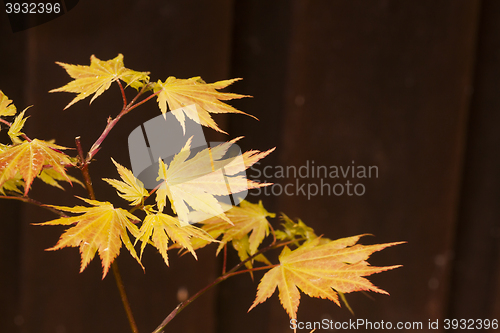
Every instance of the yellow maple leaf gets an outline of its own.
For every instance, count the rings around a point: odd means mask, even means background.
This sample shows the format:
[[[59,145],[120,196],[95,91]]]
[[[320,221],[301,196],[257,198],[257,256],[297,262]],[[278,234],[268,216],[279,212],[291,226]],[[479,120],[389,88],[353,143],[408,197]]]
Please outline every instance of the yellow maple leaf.
[[[246,233],[242,238],[232,240],[231,243],[234,248],[237,252],[240,260],[242,262],[249,258],[252,254],[250,252],[250,243],[249,238]],[[253,261],[261,262],[267,265],[272,265],[270,261],[261,253],[250,260],[244,263],[248,270],[253,268]],[[249,273],[253,281],[253,273],[251,270]]]
[[[62,87],[54,89],[49,92],[70,92],[79,94],[64,108],[66,109],[78,101],[83,99],[95,93],[90,102],[94,100],[110,87],[111,83],[121,79],[129,85],[137,89],[149,81],[148,72],[139,72],[128,69],[124,67],[123,59],[123,55],[121,53],[113,59],[107,61],[103,61],[92,55],[90,66],[74,65],[59,62],[55,62],[63,67],[74,80]]]
[[[282,224],[283,230],[276,230],[275,233],[277,240],[287,241],[292,240],[297,247],[299,243],[299,241],[310,240],[318,238],[313,229],[305,224],[300,218],[296,223],[283,213],[282,212],[281,218],[284,222]],[[320,244],[326,243],[332,240],[324,237],[320,237]]]
[[[11,104],[13,100],[9,100],[7,96],[0,90],[0,116],[12,116],[16,114],[16,108],[14,104]]]
[[[117,169],[119,174],[123,181],[113,179],[109,179],[105,178],[103,179],[114,187],[118,190],[118,195],[124,199],[130,201],[130,205],[136,206],[143,201],[143,199],[149,195],[148,191],[145,189],[143,184],[140,180],[135,177],[131,171],[119,164],[113,159],[112,160]]]
[[[215,196],[226,196],[232,193],[238,193],[249,189],[271,185],[267,183],[259,183],[248,180],[240,173],[257,161],[255,157],[245,163],[245,154],[235,158],[222,158],[229,148],[238,138],[215,147],[202,150],[190,159],[192,136],[179,153],[175,155],[168,167],[159,158],[159,175],[157,179],[163,181],[157,193],[156,199],[159,211],[162,211],[166,203],[166,196],[170,199],[172,209],[178,216],[181,223],[186,224],[191,222],[189,205],[194,211],[203,213],[210,217],[217,216],[230,223],[229,219],[225,216],[223,208]],[[257,152],[261,159],[275,149],[263,153]]]
[[[212,237],[204,231],[199,228],[192,225],[182,225],[178,219],[169,215],[161,213],[157,213],[155,214],[148,214],[144,220],[138,234],[136,242],[140,239],[142,243],[141,248],[141,258],[144,249],[150,238],[152,241],[154,246],[158,249],[164,260],[167,266],[169,265],[167,252],[168,248],[168,244],[170,240],[179,246],[190,251],[195,258],[197,258],[196,254],[191,244],[191,238],[194,237],[209,242],[215,241]]]
[[[52,186],[64,190],[64,188],[57,182],[60,181],[68,181],[65,177],[56,171],[52,168],[43,168],[38,177],[39,178],[47,184]],[[78,179],[69,175],[67,175],[68,179],[73,183],[76,183],[84,187],[86,186]]]
[[[175,116],[184,129],[184,114],[193,120],[201,124],[223,133],[228,134],[220,129],[210,115],[210,113],[237,113],[250,115],[220,101],[225,100],[237,99],[250,96],[231,93],[223,93],[216,90],[229,86],[240,78],[220,81],[210,84],[208,84],[199,77],[195,77],[187,79],[178,79],[172,76],[163,82],[159,79],[154,88],[154,92],[160,92],[157,99],[161,112],[165,115],[168,109],[172,110],[176,110],[193,104],[196,105],[196,115],[192,114],[192,109],[184,108],[182,112],[175,113]]]
[[[25,186],[25,185],[20,174],[18,173],[15,178],[10,179],[3,184],[0,188],[0,192],[2,195],[6,195],[5,191],[9,191],[18,193],[19,194],[23,194],[23,192],[19,190]]]
[[[264,275],[259,284],[256,298],[249,311],[257,305],[263,302],[275,292],[277,286],[279,290],[279,300],[291,319],[296,319],[296,314],[300,301],[300,293],[298,288],[311,297],[328,299],[340,306],[337,292],[346,293],[357,291],[372,291],[384,294],[388,294],[387,292],[374,286],[371,282],[363,277],[400,267],[400,265],[381,267],[370,266],[366,261],[371,254],[382,249],[402,243],[398,242],[365,246],[356,243],[362,235],[331,241],[325,244],[320,244],[320,238],[316,238],[305,243],[293,251],[285,247],[279,257],[280,265],[271,269]]]
[[[131,222],[130,219],[135,220],[138,218],[121,208],[115,208],[110,202],[101,202],[88,199],[80,198],[94,207],[87,207],[79,206],[71,207],[49,206],[60,210],[75,213],[83,213],[82,215],[71,217],[64,217],[43,223],[39,223],[36,225],[68,225],[77,224],[64,232],[55,246],[48,249],[49,251],[56,250],[66,247],[79,247],[82,259],[80,273],[84,270],[88,264],[94,257],[96,252],[98,252],[102,262],[103,272],[103,280],[106,275],[112,262],[119,254],[122,242],[130,253],[138,262],[142,266],[128,235],[127,230],[134,236],[138,235],[139,231],[136,225]]]
[[[15,178],[19,172],[25,182],[25,188],[24,195],[26,196],[34,179],[38,176],[44,165],[50,165],[55,171],[61,175],[70,183],[72,182],[65,171],[65,165],[72,165],[70,158],[59,150],[67,148],[40,140],[35,139],[30,142],[26,142],[9,148],[0,153],[0,187],[9,180]]]
[[[252,255],[256,253],[258,248],[264,239],[269,233],[269,223],[267,219],[269,217],[274,218],[275,214],[267,211],[263,206],[262,201],[260,201],[257,205],[244,200],[240,204],[240,206],[235,206],[226,212],[226,215],[232,223],[232,225],[227,223],[224,231],[224,235],[218,248],[217,253],[223,248],[226,243],[235,240],[241,240],[249,234],[248,243],[238,244],[240,248],[243,247],[248,254]],[[223,222],[219,217],[214,217],[201,222],[203,225],[203,230],[213,224],[217,225]],[[248,244],[247,248],[244,244]]]
[[[21,131],[28,117],[24,118],[23,119],[26,109],[25,109],[15,118],[8,131],[8,134],[14,144],[22,143],[22,140],[18,138],[20,136],[24,134]]]

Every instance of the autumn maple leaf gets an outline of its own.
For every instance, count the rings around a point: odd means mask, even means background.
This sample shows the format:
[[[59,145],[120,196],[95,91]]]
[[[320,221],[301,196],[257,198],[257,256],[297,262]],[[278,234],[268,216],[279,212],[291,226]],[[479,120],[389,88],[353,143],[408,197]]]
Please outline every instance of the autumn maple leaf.
[[[388,294],[387,292],[374,286],[371,282],[363,277],[400,267],[400,265],[381,267],[370,266],[366,261],[371,254],[382,249],[403,243],[399,242],[364,246],[356,243],[362,235],[332,241],[321,245],[319,237],[305,243],[293,251],[285,247],[279,257],[280,265],[269,270],[264,276],[259,284],[256,298],[249,311],[258,304],[263,302],[272,295],[278,286],[279,292],[279,300],[291,319],[296,319],[296,314],[300,301],[300,293],[298,288],[311,297],[323,298],[331,300],[340,306],[337,292],[346,293],[357,291],[372,291],[384,294]]]
[[[139,263],[142,266],[128,235],[127,230],[134,236],[138,235],[139,231],[136,225],[129,220],[135,220],[138,218],[121,208],[115,208],[110,202],[101,202],[89,199],[79,198],[94,207],[88,207],[78,206],[72,207],[50,206],[59,210],[75,213],[83,213],[82,215],[71,217],[64,217],[43,223],[39,223],[36,225],[68,225],[77,224],[64,232],[55,246],[46,250],[57,250],[66,247],[79,247],[82,259],[80,273],[84,270],[90,261],[94,258],[96,251],[98,252],[102,262],[103,272],[103,280],[106,275],[112,262],[119,254],[122,242],[130,253]]]
[[[224,215],[224,210],[215,196],[226,196],[232,193],[238,193],[250,189],[270,185],[266,183],[259,183],[248,180],[240,173],[275,149],[271,149],[266,152],[252,152],[234,158],[224,159],[223,157],[229,148],[238,138],[215,147],[202,150],[190,159],[192,137],[190,138],[180,152],[176,155],[167,167],[160,158],[159,163],[160,167],[158,180],[162,181],[161,187],[158,189],[156,199],[159,211],[162,211],[166,204],[166,196],[170,199],[172,208],[183,224],[191,223],[189,205],[194,211],[204,213],[207,217],[218,216],[230,223],[229,219]]]
[[[152,241],[154,246],[158,249],[164,260],[167,266],[169,265],[167,251],[169,247],[168,244],[170,240],[178,245],[178,246],[188,250],[196,258],[197,258],[196,254],[191,243],[191,238],[195,237],[211,243],[215,240],[208,234],[199,228],[192,225],[182,225],[178,219],[169,215],[161,213],[157,213],[155,214],[148,214],[144,220],[137,236],[136,243],[138,240],[142,240],[141,251],[141,255],[150,238]]]
[[[254,204],[247,201],[243,200],[239,206],[235,206],[225,213],[233,225],[226,223],[218,217],[214,217],[201,222],[203,224],[202,229],[208,232],[213,232],[214,226],[223,227],[221,233],[225,233],[217,250],[218,253],[229,241],[242,239],[249,234],[248,245],[245,249],[250,255],[255,254],[259,246],[263,240],[269,233],[269,226],[268,217],[275,218],[275,213],[269,213],[263,206],[260,200],[258,204]]]
[[[16,108],[14,104],[11,104],[13,100],[9,100],[7,96],[0,90],[0,116],[12,116],[16,114]]]
[[[15,178],[19,172],[25,182],[25,186],[24,195],[26,196],[34,179],[38,176],[40,172],[45,165],[51,166],[55,172],[59,173],[66,180],[71,184],[71,180],[65,171],[65,165],[71,165],[70,157],[59,151],[67,148],[40,140],[35,139],[30,142],[27,141],[21,144],[9,148],[0,153],[0,187],[9,180]]]
[[[263,206],[261,201],[257,204],[250,203],[244,199],[239,206],[234,206],[225,213],[231,224],[217,216],[201,221],[201,229],[216,239],[221,235],[224,234],[217,250],[218,254],[229,241],[236,250],[241,261],[245,261],[250,256],[254,255],[265,237],[269,234],[269,223],[267,219],[269,217],[273,218],[276,215],[267,211]],[[210,243],[203,239],[195,238],[192,243],[194,249],[202,248]],[[262,254],[257,256],[253,260],[271,264]],[[244,264],[250,269],[252,268],[252,261],[249,261]]]
[[[70,92],[79,94],[64,108],[66,109],[78,101],[83,99],[95,93],[90,102],[94,100],[110,87],[111,83],[121,79],[129,85],[135,88],[142,87],[145,83],[149,81],[148,72],[139,72],[128,69],[124,67],[123,59],[123,55],[121,53],[113,59],[107,61],[103,61],[92,55],[90,66],[74,65],[59,62],[55,62],[63,67],[74,80],[62,87],[54,89],[49,92]]]
[[[214,83],[208,84],[199,77],[195,77],[187,79],[180,79],[170,76],[164,83],[160,79],[154,88],[155,93],[159,92],[158,97],[158,102],[161,111],[164,115],[169,107],[170,111],[179,109],[183,111],[174,114],[184,129],[184,114],[188,117],[204,126],[206,126],[223,133],[228,134],[220,129],[210,115],[210,113],[237,113],[250,115],[231,106],[220,101],[225,100],[237,99],[250,96],[231,93],[224,93],[217,91],[226,87],[241,79],[235,79],[219,81]],[[196,105],[196,109],[182,108],[193,104]]]
[[[58,181],[68,181],[65,177],[53,169],[49,167],[45,168],[44,167],[38,176],[38,178],[45,182],[47,184],[60,189],[64,190],[64,188],[60,185]],[[78,179],[69,175],[67,175],[68,179],[73,183],[76,183],[84,187],[86,186]]]
[[[137,205],[143,201],[143,199],[149,195],[142,182],[134,176],[132,172],[118,163],[112,159],[113,162],[117,168],[118,172],[123,181],[112,179],[103,179],[114,187],[119,191],[118,195],[124,199],[130,201],[130,205]]]

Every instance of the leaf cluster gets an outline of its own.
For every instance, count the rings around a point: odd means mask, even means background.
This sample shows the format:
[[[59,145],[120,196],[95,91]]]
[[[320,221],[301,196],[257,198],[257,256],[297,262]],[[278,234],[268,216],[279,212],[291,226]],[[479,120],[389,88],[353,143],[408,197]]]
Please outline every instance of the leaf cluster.
[[[242,273],[252,273],[256,270],[268,270],[259,283],[256,299],[250,309],[269,298],[278,287],[280,301],[290,318],[295,318],[300,300],[299,289],[308,296],[328,299],[340,305],[338,294],[360,291],[387,292],[372,285],[366,276],[400,266],[374,267],[369,265],[367,259],[372,253],[400,243],[393,243],[364,246],[357,243],[362,235],[335,240],[317,236],[313,229],[300,220],[294,221],[284,214],[280,216],[281,222],[275,230],[271,222],[277,215],[267,211],[261,202],[256,204],[245,201],[229,207],[220,200],[221,196],[269,185],[248,180],[241,173],[272,152],[274,148],[262,152],[255,150],[247,151],[238,158],[227,158],[226,153],[239,138],[193,153],[192,138],[187,138],[183,147],[168,164],[160,158],[158,162],[158,186],[149,193],[131,171],[111,158],[120,179],[104,178],[128,204],[127,208],[116,207],[107,201],[99,201],[94,198],[89,168],[102,143],[115,125],[126,114],[156,96],[160,112],[165,115],[170,109],[184,129],[186,116],[202,125],[224,133],[211,117],[212,113],[244,113],[222,102],[248,96],[218,91],[240,79],[226,80],[208,84],[198,77],[183,79],[172,77],[154,82],[150,81],[149,73],[132,70],[124,66],[122,54],[104,62],[93,55],[89,66],[59,63],[74,80],[50,92],[68,92],[78,94],[65,108],[91,96],[90,103],[102,94],[115,82],[120,86],[124,107],[114,119],[110,118],[103,132],[86,155],[76,139],[77,156],[70,156],[64,152],[67,148],[46,140],[30,139],[22,130],[26,121],[25,110],[18,114],[15,105],[0,90],[0,122],[7,127],[11,143],[0,145],[0,192],[4,197],[29,201],[29,191],[36,177],[51,186],[63,188],[59,182],[76,183],[86,187],[90,198],[80,198],[87,205],[70,207],[51,205],[43,206],[59,213],[61,217],[39,225],[63,225],[68,226],[56,245],[47,250],[56,250],[66,247],[78,247],[81,254],[81,272],[98,253],[102,263],[104,278],[123,245],[144,270],[141,259],[147,245],[155,247],[168,267],[169,263],[168,251],[179,248],[180,253],[190,252],[197,259],[196,251],[213,243],[217,244],[216,254],[224,252],[223,278]],[[236,250],[241,261],[236,267],[226,272],[225,262],[228,245]],[[83,182],[67,174],[68,167],[82,170]],[[277,263],[271,263],[266,253],[281,248]],[[137,95],[129,102],[125,91],[128,86],[135,89]],[[140,252],[135,251],[140,242]]]

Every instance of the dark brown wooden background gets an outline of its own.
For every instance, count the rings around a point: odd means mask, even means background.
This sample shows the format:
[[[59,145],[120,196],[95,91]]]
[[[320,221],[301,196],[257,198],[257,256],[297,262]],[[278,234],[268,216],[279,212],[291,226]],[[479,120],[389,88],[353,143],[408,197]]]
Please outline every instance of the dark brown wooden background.
[[[87,150],[103,129],[108,116],[116,115],[122,103],[116,86],[88,107],[88,99],[62,111],[73,96],[69,94],[47,94],[48,90],[64,85],[70,79],[54,61],[87,65],[91,54],[107,60],[123,52],[127,68],[151,71],[153,80],[201,75],[208,82],[235,77],[244,77],[232,90],[255,98],[232,104],[260,118],[259,122],[239,114],[216,118],[232,137],[246,135],[241,147],[263,150],[276,146],[277,150],[262,165],[300,166],[313,159],[316,165],[377,165],[379,177],[365,180],[366,192],[363,196],[274,196],[248,197],[251,202],[261,198],[268,209],[301,218],[318,232],[332,238],[367,233],[376,235],[363,241],[369,243],[405,240],[409,243],[373,255],[371,264],[381,265],[401,264],[405,267],[370,278],[392,296],[351,294],[347,297],[357,316],[327,301],[303,297],[298,314],[302,321],[365,319],[376,321],[423,321],[450,318],[500,318],[500,276],[499,267],[500,207],[500,2],[492,0],[346,1],[141,0],[81,0],[77,7],[56,20],[23,32],[11,33],[6,14],[0,12],[0,88],[22,109],[31,104],[27,129],[29,136],[56,140],[61,145],[74,146],[74,137],[80,135]],[[80,275],[78,249],[47,252],[43,250],[54,245],[64,228],[34,226],[29,223],[51,220],[54,216],[39,208],[1,200],[0,205],[0,332],[94,333],[130,331],[111,274],[102,281],[98,258]],[[118,260],[141,332],[151,332],[176,305],[179,287],[192,294],[217,277],[221,259],[213,257],[214,249],[200,251],[198,263],[190,255],[177,259],[174,252],[168,269],[154,250],[149,249],[144,256],[146,275],[124,250]],[[276,295],[247,314],[258,285],[247,276],[238,276],[203,296],[171,323],[166,332],[290,332],[288,319]],[[154,102],[128,115],[112,132],[92,169],[98,199],[117,198],[111,187],[98,179],[117,176],[109,157],[130,166],[126,139],[133,128],[159,114]],[[30,195],[49,204],[72,205],[76,199],[36,182]],[[68,189],[69,194],[86,195],[82,188]]]

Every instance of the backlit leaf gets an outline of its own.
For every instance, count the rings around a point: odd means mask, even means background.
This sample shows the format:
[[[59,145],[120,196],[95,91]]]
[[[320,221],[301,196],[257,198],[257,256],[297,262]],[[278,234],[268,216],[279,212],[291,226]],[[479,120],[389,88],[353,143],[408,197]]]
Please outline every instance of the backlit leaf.
[[[26,120],[29,117],[23,118],[26,110],[23,110],[15,119],[13,123],[11,125],[9,129],[8,134],[10,137],[13,143],[17,144],[23,142],[18,137],[22,135],[23,134],[21,131],[24,126]]]
[[[64,188],[60,185],[58,181],[63,181],[67,182],[69,178],[72,183],[76,183],[82,186],[82,188],[86,186],[78,179],[69,175],[67,175],[68,179],[67,180],[64,176],[53,169],[49,167],[45,168],[44,167],[38,176],[38,178],[39,178],[47,184],[60,189],[64,190]]]
[[[7,116],[12,116],[16,114],[16,108],[14,104],[11,104],[13,100],[9,100],[7,96],[0,90],[0,117]]]
[[[52,92],[70,92],[79,94],[65,107],[65,109],[77,102],[95,93],[90,102],[90,103],[110,87],[111,83],[118,80],[122,80],[136,89],[142,86],[149,81],[148,72],[139,72],[128,69],[124,67],[123,59],[123,55],[121,53],[113,59],[107,61],[103,61],[92,55],[90,66],[74,65],[58,62],[74,80],[62,87],[49,91]]]
[[[161,213],[155,214],[148,214],[144,220],[137,237],[136,241],[140,240],[142,242],[141,249],[141,258],[144,249],[150,238],[155,246],[159,251],[163,258],[167,266],[169,265],[167,252],[168,248],[168,243],[171,241],[181,247],[190,251],[195,258],[197,258],[196,254],[191,244],[191,238],[194,237],[210,242],[215,240],[211,236],[199,228],[192,225],[182,225],[178,219],[169,215]]]
[[[131,202],[129,204],[134,206],[142,202],[144,198],[148,196],[148,191],[144,187],[143,183],[138,179],[134,176],[132,172],[118,163],[112,159],[113,162],[117,168],[119,174],[123,181],[112,179],[103,179],[114,187],[119,191],[118,195],[124,199]]]
[[[401,244],[402,242],[372,245],[367,246],[356,244],[361,236],[355,236],[328,242],[320,245],[320,239],[316,238],[305,243],[293,251],[285,247],[279,257],[280,265],[269,270],[263,277],[258,287],[257,296],[249,311],[258,304],[263,302],[275,292],[277,286],[279,290],[279,300],[291,319],[295,319],[300,300],[300,294],[299,289],[310,297],[329,299],[340,306],[337,292],[347,293],[357,291],[372,291],[384,294],[388,294],[387,292],[374,286],[365,276],[396,268],[401,266],[374,267],[369,265],[366,261],[372,253],[394,245]]]
[[[276,230],[275,234],[277,239],[284,241],[294,240],[297,242],[293,243],[298,246],[299,241],[316,239],[318,237],[312,228],[308,226],[300,219],[296,222],[290,219],[289,217],[282,213],[281,218],[284,222],[282,224],[283,230]],[[331,241],[327,238],[321,237],[320,242],[321,244]]]
[[[217,251],[218,253],[228,241],[239,240],[249,235],[247,252],[251,255],[255,254],[262,241],[269,233],[269,223],[267,219],[268,217],[275,218],[275,213],[269,213],[263,206],[261,200],[257,205],[244,200],[240,203],[240,207],[236,206],[227,211],[226,215],[233,224],[234,225],[227,224],[225,232]],[[222,222],[219,217],[214,217],[206,221],[203,221],[204,226],[214,223]]]
[[[70,183],[72,182],[65,171],[65,165],[71,165],[70,158],[59,150],[67,148],[40,140],[35,139],[30,142],[26,142],[12,147],[0,153],[0,187],[9,180],[15,178],[19,172],[26,184],[24,194],[26,196],[34,179],[38,176],[44,165],[48,165],[52,167],[54,171],[58,173]]]
[[[189,159],[191,148],[191,137],[179,153],[175,155],[169,166],[165,165],[160,158],[159,163],[159,175],[157,179],[162,181],[161,186],[157,192],[156,201],[161,212],[166,204],[166,196],[170,200],[173,210],[178,215],[180,222],[187,225],[190,221],[190,207],[194,210],[205,214],[209,217],[217,216],[229,222],[216,196],[227,196],[232,193],[238,193],[250,189],[270,185],[247,180],[245,176],[238,174],[252,164],[245,163],[244,158],[245,154],[239,157],[217,160],[222,158],[231,145],[235,140],[221,144],[213,148],[208,148],[199,152],[193,157]],[[273,150],[260,154],[261,157],[265,156]],[[251,162],[256,163],[255,158]],[[212,167],[217,164],[217,168]]]
[[[154,88],[155,93],[160,91],[157,98],[161,112],[165,114],[168,109],[174,110],[194,104],[196,105],[196,115],[191,114],[192,110],[188,108],[183,109],[184,113],[176,113],[175,116],[184,128],[184,114],[193,120],[203,125],[224,133],[217,125],[210,115],[210,113],[236,113],[247,114],[227,104],[220,101],[225,100],[237,99],[249,96],[231,93],[223,93],[216,90],[224,88],[241,79],[235,79],[220,81],[210,84],[208,84],[199,77],[195,77],[188,79],[178,79],[172,76],[163,83],[160,79]]]
[[[85,207],[81,206],[71,207],[50,206],[63,211],[75,213],[82,213],[82,215],[71,217],[64,217],[43,223],[37,225],[68,225],[77,224],[64,232],[55,246],[46,250],[57,250],[66,247],[79,247],[82,259],[80,273],[84,270],[88,264],[94,257],[96,252],[98,252],[102,262],[103,272],[103,278],[105,277],[111,264],[119,254],[122,242],[134,258],[142,265],[130,240],[127,231],[128,230],[132,235],[137,236],[139,232],[137,226],[130,221],[138,218],[121,208],[114,208],[112,204],[108,202],[102,202],[80,198],[94,207]]]

